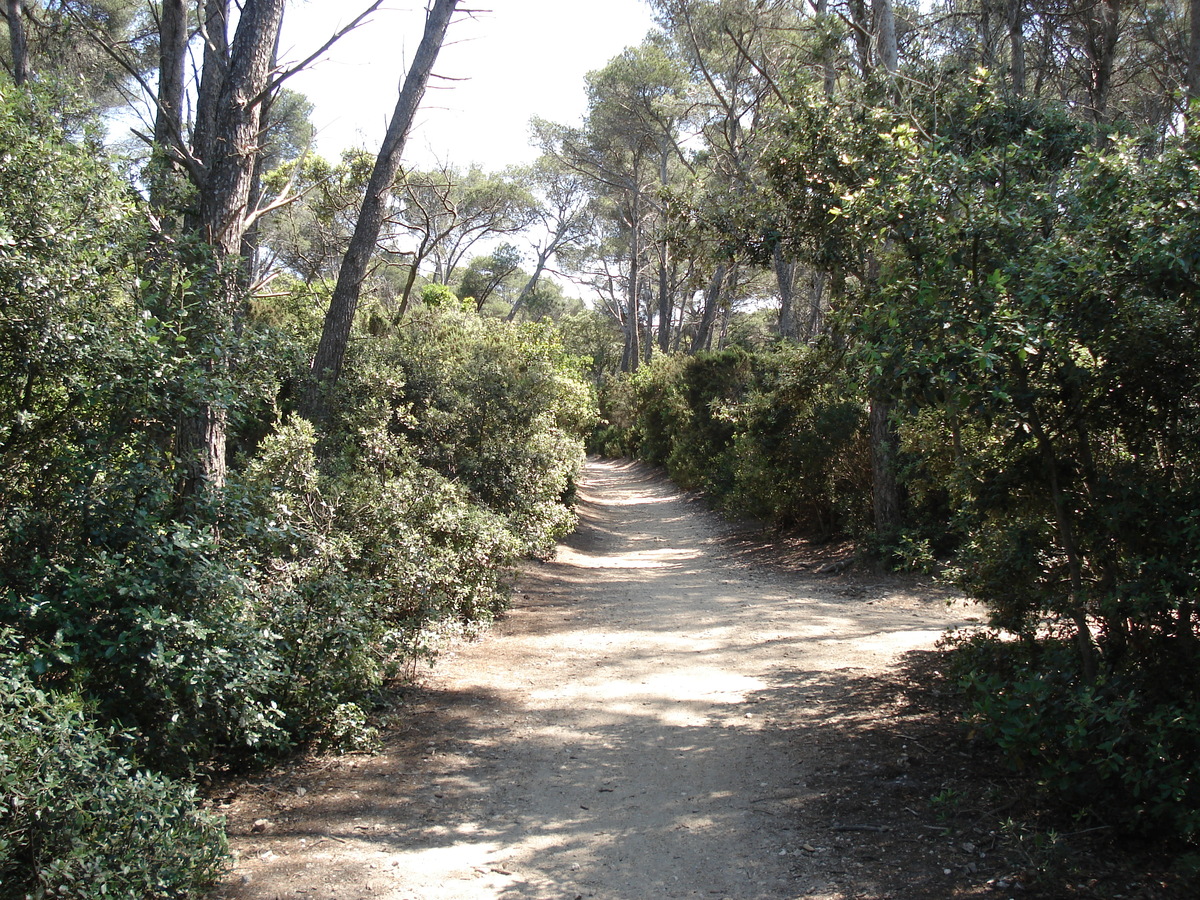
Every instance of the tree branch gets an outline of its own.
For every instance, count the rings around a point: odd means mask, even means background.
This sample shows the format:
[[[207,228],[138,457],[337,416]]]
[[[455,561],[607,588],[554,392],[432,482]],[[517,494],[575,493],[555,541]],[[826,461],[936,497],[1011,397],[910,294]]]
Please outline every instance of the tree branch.
[[[253,102],[261,102],[265,97],[278,89],[285,81],[306,68],[330,50],[337,42],[356,29],[373,13],[377,11],[382,4],[384,0],[375,0],[347,25],[337,31],[323,44],[318,49],[296,65],[285,69],[271,81],[260,95]]]

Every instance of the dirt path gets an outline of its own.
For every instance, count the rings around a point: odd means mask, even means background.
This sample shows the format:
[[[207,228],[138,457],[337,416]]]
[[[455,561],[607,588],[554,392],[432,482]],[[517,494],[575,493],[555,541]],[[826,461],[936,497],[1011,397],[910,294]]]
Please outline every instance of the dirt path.
[[[950,896],[940,858],[916,837],[900,861],[854,839],[884,834],[873,813],[887,790],[901,791],[915,748],[900,757],[896,772],[874,773],[857,751],[853,722],[842,701],[907,650],[930,646],[945,629],[975,619],[972,607],[903,594],[890,582],[788,573],[735,552],[726,525],[644,467],[629,463],[591,461],[579,493],[581,527],[551,562],[528,569],[512,612],[479,642],[460,647],[411,698],[382,754],[286,773],[248,788],[228,805],[239,864],[224,892],[226,897],[451,900],[706,898],[837,898],[884,895],[897,876],[914,889],[895,896]],[[831,789],[838,779],[865,788],[848,793]]]

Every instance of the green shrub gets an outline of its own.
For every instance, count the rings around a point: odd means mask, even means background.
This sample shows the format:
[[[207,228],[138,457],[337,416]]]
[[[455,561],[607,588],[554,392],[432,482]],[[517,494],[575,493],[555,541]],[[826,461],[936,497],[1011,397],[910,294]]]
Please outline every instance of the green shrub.
[[[204,897],[223,869],[227,851],[221,822],[198,809],[194,789],[138,768],[114,749],[116,736],[93,725],[78,698],[43,692],[21,673],[21,666],[6,652],[0,677],[0,886],[5,896],[81,900],[121,897],[158,898]]]
[[[737,347],[720,351],[697,354],[688,358],[682,368],[679,389],[688,411],[676,433],[666,462],[668,471],[684,487],[702,489],[719,500],[727,496],[732,489],[734,477],[734,439],[741,424],[742,405],[746,397],[756,387],[756,374],[753,368],[754,357]]]
[[[770,519],[784,526],[802,526],[814,534],[829,536],[865,527],[869,521],[870,467],[864,402],[853,390],[836,382],[836,362],[826,348],[785,347],[758,357],[759,387],[747,397],[733,448],[734,483],[727,507]]]
[[[738,347],[710,354],[658,356],[632,375],[608,383],[601,394],[607,426],[592,436],[592,449],[610,455],[632,455],[665,468],[682,486],[704,490],[715,504],[735,513],[757,516],[784,526],[800,526],[825,537],[863,527],[869,521],[870,475],[864,402],[855,390],[844,383],[836,354],[826,347],[806,348],[787,345],[753,354]]]
[[[657,357],[628,377],[629,391],[631,402],[631,434],[628,442],[635,450],[637,457],[655,465],[666,465],[685,430],[689,427],[693,412],[684,394],[683,375],[688,358],[681,355],[666,355]]]
[[[1134,833],[1200,842],[1200,685],[1195,676],[1199,659],[1194,656],[1172,676],[1134,669],[1090,683],[1081,675],[1073,646],[1064,640],[999,641],[989,636],[977,636],[959,644],[955,670],[969,705],[971,724],[977,734],[998,746],[1011,769],[1032,775],[1045,800],[1077,816],[1085,815]]]
[[[506,576],[521,547],[502,517],[472,500],[466,490],[413,460],[405,446],[380,424],[342,442],[340,457],[328,461],[326,472],[317,465],[315,429],[304,420],[296,420],[262,442],[259,455],[245,472],[246,488],[260,520],[271,526],[251,539],[261,565],[271,576],[262,584],[260,604],[264,620],[277,641],[284,680],[278,687],[277,702],[288,711],[289,730],[304,736],[320,735],[336,708],[380,684],[388,674],[406,666],[405,652],[418,644],[417,635],[443,621],[485,623],[507,603]]]
[[[505,519],[525,552],[542,555],[575,524],[573,514],[562,501],[583,462],[583,439],[596,421],[595,401],[579,360],[567,355],[553,325],[532,323],[518,325],[482,318],[457,308],[414,310],[395,334],[373,342],[364,342],[353,362],[342,402],[342,434],[352,434],[358,426],[347,417],[382,404],[387,410],[388,439],[411,448],[412,459],[465,487],[474,499]]]
[[[28,591],[8,593],[0,607],[6,620],[18,627],[35,672],[45,684],[78,691],[93,701],[100,718],[134,734],[138,754],[155,765],[175,772],[214,758],[233,759],[289,746],[275,698],[284,681],[277,639],[262,619],[263,584],[231,541],[220,541],[214,529],[165,520],[149,510],[138,510],[119,543],[111,533],[94,534],[95,543],[83,542],[71,556],[61,553],[42,569]]]

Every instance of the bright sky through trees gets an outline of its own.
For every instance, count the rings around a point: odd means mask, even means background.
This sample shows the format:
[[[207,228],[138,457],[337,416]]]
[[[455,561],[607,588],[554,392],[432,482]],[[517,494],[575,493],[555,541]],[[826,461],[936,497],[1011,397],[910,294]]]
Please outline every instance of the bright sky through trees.
[[[406,160],[422,166],[445,161],[461,166],[477,162],[490,170],[532,159],[536,152],[528,146],[528,121],[533,116],[574,123],[585,110],[584,76],[626,48],[639,43],[653,24],[643,0],[466,0],[463,7],[479,11],[456,17],[434,73],[447,80],[434,80],[409,141]],[[396,99],[399,82],[421,37],[425,7],[421,0],[393,0],[355,32],[344,39],[326,58],[292,80],[289,86],[307,95],[316,107],[317,151],[334,158],[343,149],[361,144],[373,151],[380,141]],[[367,0],[306,0],[288,8],[281,51],[285,60],[295,61],[308,54],[367,5]]]

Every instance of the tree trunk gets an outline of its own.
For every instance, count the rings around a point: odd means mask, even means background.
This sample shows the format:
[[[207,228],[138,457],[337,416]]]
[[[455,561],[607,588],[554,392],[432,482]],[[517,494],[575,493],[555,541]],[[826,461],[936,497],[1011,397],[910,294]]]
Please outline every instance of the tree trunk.
[[[691,348],[693,354],[708,349],[711,343],[712,331],[719,305],[721,291],[726,277],[727,267],[725,263],[719,263],[705,292],[704,307],[696,336]]]
[[[1024,44],[1024,34],[1025,12],[1023,5],[1024,0],[1009,0],[1008,9],[1008,22],[1011,63],[1011,78],[1014,95],[1023,97],[1026,87],[1026,68]]]
[[[22,0],[6,0],[6,15],[9,31],[12,62],[12,75],[15,85],[19,87],[24,85],[28,81],[29,75],[28,54],[23,17],[23,5]]]
[[[732,309],[731,305],[727,305],[722,309],[721,320],[721,328],[718,336],[717,345],[717,350],[722,350],[726,348],[728,335],[732,319]]]
[[[205,4],[202,34],[204,45],[202,60],[201,80],[199,85],[193,135],[193,154],[202,161],[210,160],[213,152],[213,142],[215,138],[217,111],[226,72],[229,64],[228,15],[229,0],[206,0]]]
[[[835,92],[837,75],[835,63],[834,48],[831,43],[822,48],[821,57],[823,76],[823,93],[826,98],[832,98]],[[828,0],[818,0],[816,9],[818,20],[823,21],[828,14]]]
[[[779,327],[781,336],[787,339],[794,340],[797,336],[797,326],[795,312],[795,276],[797,267],[796,263],[785,258],[781,244],[776,242],[773,252],[773,262],[781,303],[780,308]]]
[[[893,5],[891,0],[873,0],[874,14],[877,25],[877,44],[880,62],[886,72],[890,75],[895,75],[898,71],[898,46]]]
[[[517,314],[529,296],[536,288],[548,262],[549,257],[554,251],[556,242],[552,240],[538,255],[533,272],[527,280],[513,303],[509,313],[506,317],[506,321],[510,322],[514,321]]]
[[[980,8],[979,29],[979,43],[980,63],[982,67],[994,72],[997,65],[997,41],[994,35],[992,24],[992,10],[989,3],[985,1]]]
[[[228,426],[227,408],[215,403],[203,403],[200,407],[181,416],[176,431],[175,450],[181,465],[181,475],[178,487],[179,496],[186,499],[201,497],[224,486],[226,475],[226,438]],[[207,375],[215,376],[219,364],[206,362],[204,368]]]
[[[641,195],[635,176],[635,188],[632,200],[632,209],[630,218],[631,242],[629,264],[630,270],[627,285],[626,343],[628,367],[626,371],[636,371],[640,364],[641,357],[640,308],[640,268],[642,247],[641,242]]]
[[[261,234],[260,227],[261,219],[255,217],[245,232],[241,244],[239,272],[239,285],[244,293],[248,293],[258,281],[260,265]],[[250,189],[247,206],[249,210],[257,210],[264,199],[263,182],[266,159],[260,152],[256,157],[252,172]],[[265,132],[270,126],[270,118],[274,97],[264,100],[260,133]],[[273,56],[273,60],[277,61],[277,51]]]
[[[154,140],[157,147],[162,148],[178,147],[182,140],[182,114],[184,98],[185,63],[188,39],[188,17],[186,0],[163,0],[159,16],[160,25],[159,40],[159,81],[154,132]]]
[[[870,443],[873,478],[873,503],[876,533],[882,536],[894,535],[901,525],[902,515],[899,486],[896,468],[899,442],[892,416],[891,403],[875,396],[870,403],[869,417]]]
[[[251,221],[243,236],[241,248],[240,285],[244,293],[248,293],[258,281],[260,266],[261,232],[261,219],[256,216]],[[266,174],[265,167],[268,161],[260,146],[253,166],[248,204],[248,209],[253,211],[259,208],[264,198],[263,179]],[[272,111],[278,96],[277,92],[272,92],[263,99],[259,127],[259,144],[263,143],[266,134],[272,126]],[[278,66],[280,33],[277,33],[269,67],[273,70]],[[217,24],[222,28],[225,21],[222,17]]]
[[[1106,121],[1108,101],[1111,89],[1112,75],[1119,35],[1121,0],[1096,0],[1087,14],[1087,36],[1085,42],[1085,50],[1089,63],[1088,90],[1093,122],[1098,125]]]
[[[861,76],[865,78],[870,72],[872,68],[871,55],[871,45],[872,31],[870,19],[865,0],[848,0],[848,8],[850,15],[850,24],[852,32],[856,56]]]
[[[388,203],[406,141],[442,45],[458,0],[436,0],[428,13],[423,36],[406,77],[371,176],[352,239],[343,260],[311,368],[313,382],[302,405],[302,413],[309,418],[322,418],[321,390],[336,383],[340,376],[361,291],[387,210]]]
[[[204,294],[196,351],[210,356],[206,364],[217,379],[230,366],[227,358],[210,358],[222,335],[235,329],[241,310],[240,268],[243,240],[253,211],[249,207],[260,137],[262,108],[271,73],[271,66],[286,0],[245,0],[217,103],[212,156],[205,163],[205,177],[199,189],[196,229],[212,251],[215,270]],[[185,496],[194,496],[223,487],[226,478],[225,445],[227,410],[219,401],[207,400],[183,416],[176,436]]]
[[[183,133],[183,109],[185,93],[185,68],[188,39],[188,14],[186,0],[164,0],[159,13],[159,82],[156,103],[154,130],[155,160],[148,177],[148,197],[151,208],[162,214],[173,192],[175,178],[180,172],[175,160],[186,151]],[[173,230],[177,223],[164,223],[164,230]]]
[[[1190,0],[1189,7],[1190,33],[1188,63],[1185,98],[1187,105],[1185,112],[1185,129],[1189,136],[1195,135],[1196,121],[1200,114],[1196,107],[1200,104],[1200,0]]]
[[[808,318],[803,337],[809,340],[817,338],[821,333],[824,325],[825,291],[828,276],[822,271],[813,271],[810,280],[810,288]]]
[[[669,286],[669,245],[664,241],[661,246],[660,251],[658,279],[658,311],[659,319],[658,346],[663,353],[667,353],[670,348],[674,305]]]
[[[1087,616],[1084,588],[1083,563],[1074,531],[1071,512],[1059,478],[1059,462],[1052,440],[1042,427],[1037,415],[1029,415],[1030,427],[1042,453],[1061,546],[1066,557],[1071,590],[1071,608],[1067,611],[1076,627],[1076,645],[1080,656],[1081,670],[1087,683],[1095,683],[1098,667],[1096,647]]]
[[[406,313],[411,301],[412,295],[419,272],[418,264],[415,259],[409,267],[404,286],[401,292],[401,301],[398,310],[393,318],[393,325],[398,325]]]
[[[207,242],[217,251],[218,260],[228,263],[240,260],[243,237],[253,211],[248,208],[257,158],[266,90],[285,4],[284,0],[247,0],[243,7],[230,55],[227,73],[220,90],[211,155],[206,159],[207,177],[200,198],[200,220]]]
[[[663,354],[670,350],[673,302],[670,292],[668,268],[670,264],[671,250],[669,240],[662,235],[659,239],[658,282],[658,314],[659,320],[658,345]],[[665,145],[660,153],[659,180],[664,193],[669,188],[669,169],[670,151]]]

